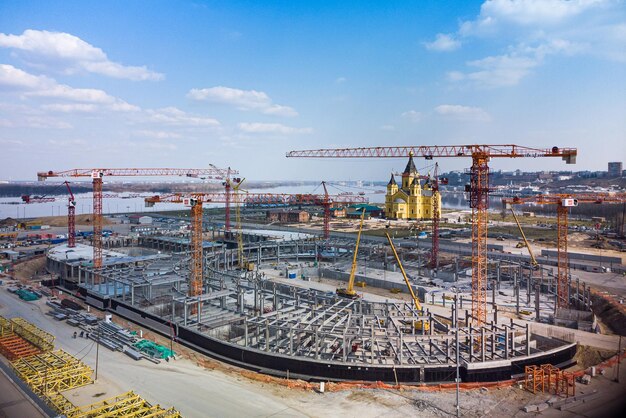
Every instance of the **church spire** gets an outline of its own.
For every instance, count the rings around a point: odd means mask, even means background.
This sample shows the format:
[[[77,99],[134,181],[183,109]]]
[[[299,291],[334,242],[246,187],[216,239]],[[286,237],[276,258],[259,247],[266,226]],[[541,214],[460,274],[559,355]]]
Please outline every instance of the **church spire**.
[[[391,175],[391,178],[388,184],[389,185],[395,185],[397,184],[394,177],[393,172]]]
[[[403,173],[403,175],[412,174],[416,174],[417,172],[417,170],[413,160],[413,154],[412,151],[409,155],[409,160]]]

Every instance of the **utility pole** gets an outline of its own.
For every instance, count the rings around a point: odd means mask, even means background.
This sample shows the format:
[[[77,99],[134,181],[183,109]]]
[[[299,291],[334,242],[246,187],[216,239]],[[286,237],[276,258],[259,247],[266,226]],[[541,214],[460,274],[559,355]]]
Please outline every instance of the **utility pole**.
[[[458,311],[458,298],[459,296],[457,288],[457,293],[455,299],[455,329],[456,349],[455,347],[456,355],[456,376],[455,380],[456,384],[456,417],[460,417],[460,406],[459,402],[460,382],[460,373],[459,364],[460,360],[459,349]]]
[[[98,322],[98,328],[96,344],[97,344],[96,349],[96,356],[95,375],[95,381],[97,381],[98,377],[98,369],[99,355],[100,335],[100,325]]]
[[[620,334],[619,338],[618,347],[618,354],[617,352],[618,357],[617,359],[616,374],[615,380],[618,384],[619,383],[620,375],[620,367],[622,350],[621,347],[622,336]]]

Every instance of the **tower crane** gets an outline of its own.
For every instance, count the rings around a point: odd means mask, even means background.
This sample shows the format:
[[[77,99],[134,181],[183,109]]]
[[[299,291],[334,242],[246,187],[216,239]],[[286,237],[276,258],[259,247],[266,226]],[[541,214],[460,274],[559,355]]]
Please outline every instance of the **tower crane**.
[[[523,197],[503,198],[502,202],[508,207],[519,204],[550,204],[557,205],[557,303],[557,308],[568,308],[569,304],[568,293],[568,279],[569,263],[567,250],[568,240],[568,213],[570,208],[578,206],[580,204],[617,204],[626,202],[626,193],[578,193],[572,194],[539,195],[528,197]]]
[[[479,326],[486,322],[487,270],[487,241],[489,177],[489,160],[493,158],[525,158],[560,157],[570,165],[576,162],[577,150],[573,148],[564,148],[554,147],[547,149],[533,148],[510,144],[506,145],[460,145],[438,146],[392,146],[290,151],[285,155],[289,157],[312,158],[404,158],[408,156],[419,156],[429,160],[436,158],[456,158],[463,157],[472,159],[472,165],[470,169],[470,184],[466,187],[470,195],[469,204],[472,211],[472,317],[475,324]]]
[[[202,274],[203,270],[202,243],[202,223],[203,203],[225,203],[230,200],[229,193],[177,193],[171,194],[151,196],[144,199],[146,207],[151,207],[158,203],[168,202],[173,203],[181,203],[191,208],[191,252],[192,256],[189,292],[189,296],[196,296],[202,293]],[[237,211],[240,204],[265,202],[284,205],[319,205],[327,199],[334,201],[353,199],[363,202],[367,202],[366,198],[361,196],[341,195],[326,195],[322,196],[313,194],[282,194],[260,193],[246,193],[242,195],[237,195]],[[241,256],[238,249],[238,254],[243,258],[243,247],[241,247]],[[243,180],[237,182],[241,184]]]
[[[102,252],[103,248],[102,239],[103,220],[102,203],[103,194],[102,187],[104,177],[116,176],[128,177],[165,176],[178,176],[216,180],[222,180],[226,178],[231,174],[238,174],[238,172],[230,169],[226,170],[211,166],[210,168],[194,169],[166,168],[96,168],[74,169],[59,171],[53,171],[37,172],[38,181],[44,181],[49,178],[81,178],[86,177],[92,179],[93,189],[93,266],[95,269],[102,267]]]

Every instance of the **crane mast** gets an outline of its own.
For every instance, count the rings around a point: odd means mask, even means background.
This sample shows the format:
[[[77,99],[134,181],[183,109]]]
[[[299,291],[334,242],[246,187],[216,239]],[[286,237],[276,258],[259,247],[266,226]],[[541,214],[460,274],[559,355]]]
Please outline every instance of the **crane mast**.
[[[63,182],[66,186],[69,194],[68,201],[68,248],[74,248],[76,240],[75,227],[75,211],[76,205],[75,198],[71,189],[68,181]]]
[[[561,157],[566,163],[571,164],[576,162],[577,150],[573,148],[534,148],[510,144],[496,145],[474,145],[424,146],[392,146],[305,150],[291,151],[286,154],[287,157],[312,158],[404,158],[410,155],[422,157],[428,160],[435,158],[472,158],[472,165],[470,171],[470,183],[467,190],[471,196],[469,204],[472,211],[472,319],[478,327],[486,322],[487,266],[487,242],[489,175],[489,168],[488,163],[491,158],[524,158]]]

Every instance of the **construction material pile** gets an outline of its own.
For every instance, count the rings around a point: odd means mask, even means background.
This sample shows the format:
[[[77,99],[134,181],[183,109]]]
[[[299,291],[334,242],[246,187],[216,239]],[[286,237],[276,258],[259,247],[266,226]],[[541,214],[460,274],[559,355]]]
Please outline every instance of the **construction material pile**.
[[[174,356],[175,355],[174,351],[170,350],[170,349],[158,344],[148,340],[142,340],[133,345],[138,350],[153,358],[162,359],[166,359]]]

